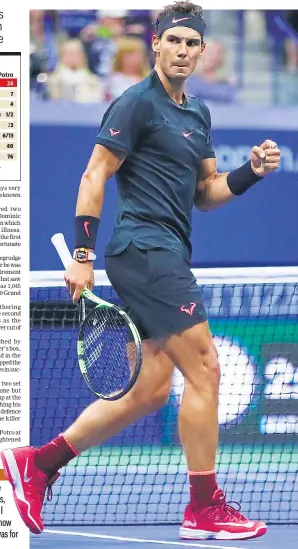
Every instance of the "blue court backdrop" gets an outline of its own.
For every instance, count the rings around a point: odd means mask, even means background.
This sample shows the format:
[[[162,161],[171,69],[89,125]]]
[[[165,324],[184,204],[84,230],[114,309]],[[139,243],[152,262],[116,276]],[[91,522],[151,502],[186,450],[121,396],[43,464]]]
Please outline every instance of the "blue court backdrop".
[[[251,147],[268,138],[275,140],[281,149],[282,155],[280,170],[231,203],[212,212],[202,213],[194,210],[192,242],[193,248],[192,263],[194,267],[281,265],[296,265],[298,260],[297,242],[298,226],[297,206],[298,202],[298,135],[292,124],[293,118],[286,110],[273,111],[261,123],[257,113],[253,112],[251,119],[246,111],[231,108],[229,117],[217,107],[213,119],[213,140],[217,155],[219,171],[229,171],[239,166],[249,158]],[[73,245],[73,222],[79,182],[94,145],[104,107],[97,108],[93,115],[89,107],[69,105],[56,107],[52,105],[32,105],[31,113],[31,270],[52,270],[61,269],[61,264],[50,242],[50,238],[54,232],[63,232],[70,247]],[[112,233],[117,197],[117,187],[114,177],[107,183],[98,241],[96,269],[104,268],[104,248]],[[242,113],[246,112],[246,117],[242,123]]]

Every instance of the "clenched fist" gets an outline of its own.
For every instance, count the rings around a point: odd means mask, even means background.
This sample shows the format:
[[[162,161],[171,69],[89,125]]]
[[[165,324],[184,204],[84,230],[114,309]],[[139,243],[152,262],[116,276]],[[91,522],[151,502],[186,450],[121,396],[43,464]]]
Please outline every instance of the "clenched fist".
[[[265,176],[269,174],[277,169],[280,163],[280,151],[278,148],[276,143],[270,140],[266,140],[262,145],[253,147],[251,155],[251,165],[252,169],[257,175],[261,177]]]

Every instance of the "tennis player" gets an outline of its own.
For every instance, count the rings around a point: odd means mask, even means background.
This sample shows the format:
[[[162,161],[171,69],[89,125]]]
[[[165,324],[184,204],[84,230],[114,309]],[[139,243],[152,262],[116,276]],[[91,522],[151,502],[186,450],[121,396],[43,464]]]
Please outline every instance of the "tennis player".
[[[262,536],[267,530],[265,523],[250,520],[226,502],[224,492],[216,485],[215,458],[218,439],[218,402],[220,370],[201,294],[190,268],[191,252],[191,215],[193,203],[201,211],[212,210],[243,194],[279,166],[280,152],[275,143],[269,140],[252,148],[250,161],[230,173],[218,173],[210,135],[211,124],[209,110],[201,100],[186,96],[183,90],[186,79],[194,70],[205,49],[204,36],[206,27],[201,8],[189,2],[178,2],[167,7],[159,14],[152,45],[156,58],[154,70],[146,79],[130,88],[110,105],[104,116],[94,149],[80,185],[75,222],[75,259],[64,275],[71,295],[76,303],[84,286],[93,287],[93,258],[106,181],[116,173],[119,190],[119,197],[115,230],[106,250],[106,270],[112,285],[128,307],[131,316],[142,334],[144,358],[140,375],[134,388],[119,401],[96,401],[62,434],[39,449],[28,447],[3,451],[2,458],[6,474],[13,486],[15,502],[22,518],[33,533],[42,533],[43,525],[40,515],[45,494],[59,475],[58,470],[83,451],[100,444],[143,416],[155,411],[167,402],[175,364],[185,377],[185,389],[179,415],[179,431],[188,466],[190,486],[190,502],[187,506],[179,536],[188,539],[241,539]]]

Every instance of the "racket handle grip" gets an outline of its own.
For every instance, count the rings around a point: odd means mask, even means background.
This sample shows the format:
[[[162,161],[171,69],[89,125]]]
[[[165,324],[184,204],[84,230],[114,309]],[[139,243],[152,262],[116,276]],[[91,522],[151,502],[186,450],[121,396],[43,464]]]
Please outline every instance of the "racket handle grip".
[[[51,237],[51,241],[55,247],[58,254],[63,264],[65,269],[69,266],[73,259],[70,252],[68,247],[65,241],[64,236],[61,232],[56,234]]]

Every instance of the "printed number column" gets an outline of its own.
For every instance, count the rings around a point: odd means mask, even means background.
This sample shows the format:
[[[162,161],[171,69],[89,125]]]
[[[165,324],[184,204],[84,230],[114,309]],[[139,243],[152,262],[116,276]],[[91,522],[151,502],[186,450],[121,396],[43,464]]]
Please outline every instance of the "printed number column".
[[[19,137],[20,109],[20,54],[5,54],[7,55],[0,54],[0,181],[20,181],[20,141]]]

